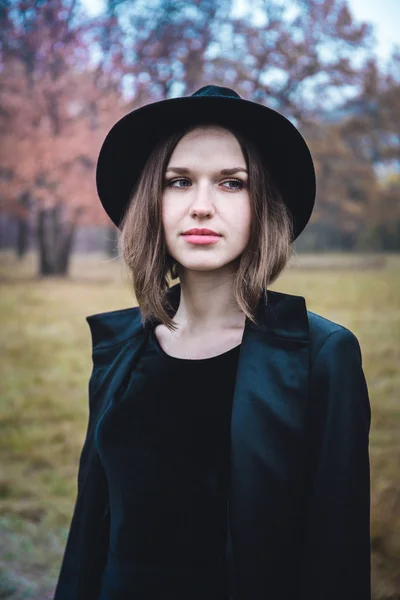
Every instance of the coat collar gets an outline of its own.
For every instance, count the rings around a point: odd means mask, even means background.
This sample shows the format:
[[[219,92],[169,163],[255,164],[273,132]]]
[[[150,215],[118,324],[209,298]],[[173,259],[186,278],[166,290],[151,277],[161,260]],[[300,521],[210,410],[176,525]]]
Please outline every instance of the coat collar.
[[[305,299],[301,297],[268,290],[266,293],[266,302],[263,295],[258,305],[257,312],[258,327],[246,318],[246,326],[252,328],[256,327],[263,333],[277,337],[302,340],[308,340],[309,334],[307,313]],[[174,314],[179,306],[181,287],[179,283],[170,288],[167,293],[167,297],[171,305]]]
[[[245,335],[251,330],[257,330],[265,335],[277,339],[309,342],[309,328],[306,304],[304,297],[268,290],[260,300],[256,313],[258,325],[253,324],[246,316],[245,327]],[[144,328],[138,307],[134,307],[86,316],[86,319],[91,329],[93,349],[105,347],[125,341],[154,328],[160,321],[154,319],[149,321]],[[169,288],[167,297],[174,315],[179,305],[181,289],[180,282]]]

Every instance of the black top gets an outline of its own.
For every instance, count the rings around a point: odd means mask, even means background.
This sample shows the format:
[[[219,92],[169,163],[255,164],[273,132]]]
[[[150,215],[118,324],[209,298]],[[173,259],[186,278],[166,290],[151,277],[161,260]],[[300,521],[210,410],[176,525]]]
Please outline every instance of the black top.
[[[104,415],[97,428],[96,445],[108,479],[110,499],[110,540],[108,558],[102,581],[102,590],[99,600],[201,599],[223,600],[227,598],[224,565],[227,524],[227,489],[229,481],[230,423],[232,402],[240,345],[215,357],[204,359],[184,359],[172,357],[165,353],[152,329],[145,349],[124,393]]]

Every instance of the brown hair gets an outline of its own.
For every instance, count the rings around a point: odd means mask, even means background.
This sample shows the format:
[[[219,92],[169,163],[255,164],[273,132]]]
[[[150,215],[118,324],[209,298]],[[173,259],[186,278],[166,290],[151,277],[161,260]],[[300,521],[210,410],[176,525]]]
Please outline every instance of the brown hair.
[[[136,298],[140,308],[143,327],[153,319],[161,320],[171,331],[177,328],[172,319],[171,308],[166,296],[171,280],[177,279],[176,262],[168,253],[162,225],[161,206],[164,183],[164,174],[176,145],[189,132],[205,123],[188,127],[163,138],[154,148],[143,169],[129,201],[119,227],[121,231],[118,240],[118,253],[127,267],[131,277]],[[286,266],[292,254],[293,222],[290,214],[270,174],[263,163],[256,147],[239,132],[229,127],[225,127],[236,137],[242,150],[247,166],[252,219],[249,243],[241,256],[234,283],[234,295],[240,308],[252,322],[256,324],[255,315],[259,300],[269,284],[273,283]]]

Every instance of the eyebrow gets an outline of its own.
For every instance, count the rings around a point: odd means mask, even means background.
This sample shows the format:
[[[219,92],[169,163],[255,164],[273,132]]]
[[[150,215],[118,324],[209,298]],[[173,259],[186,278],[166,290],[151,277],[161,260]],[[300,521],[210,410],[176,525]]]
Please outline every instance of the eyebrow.
[[[226,175],[232,175],[237,172],[243,172],[247,174],[247,170],[241,167],[234,167],[232,168],[222,169],[219,174]],[[182,167],[168,167],[165,172],[172,171],[173,171],[177,173],[185,174],[190,173],[190,169]]]

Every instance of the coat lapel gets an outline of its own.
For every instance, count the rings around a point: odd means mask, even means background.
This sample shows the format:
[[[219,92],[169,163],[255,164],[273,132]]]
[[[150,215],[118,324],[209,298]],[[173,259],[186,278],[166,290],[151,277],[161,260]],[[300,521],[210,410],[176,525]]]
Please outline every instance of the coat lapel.
[[[231,592],[237,598],[280,598],[271,592],[282,594],[288,580],[280,571],[282,564],[291,564],[289,555],[295,550],[297,529],[302,519],[298,518],[305,492],[302,474],[305,466],[305,452],[309,366],[309,337],[307,311],[304,298],[268,291],[268,303],[260,303],[258,328],[247,320],[242,342],[233,402],[231,425],[231,461],[229,503],[231,558],[230,568]]]

